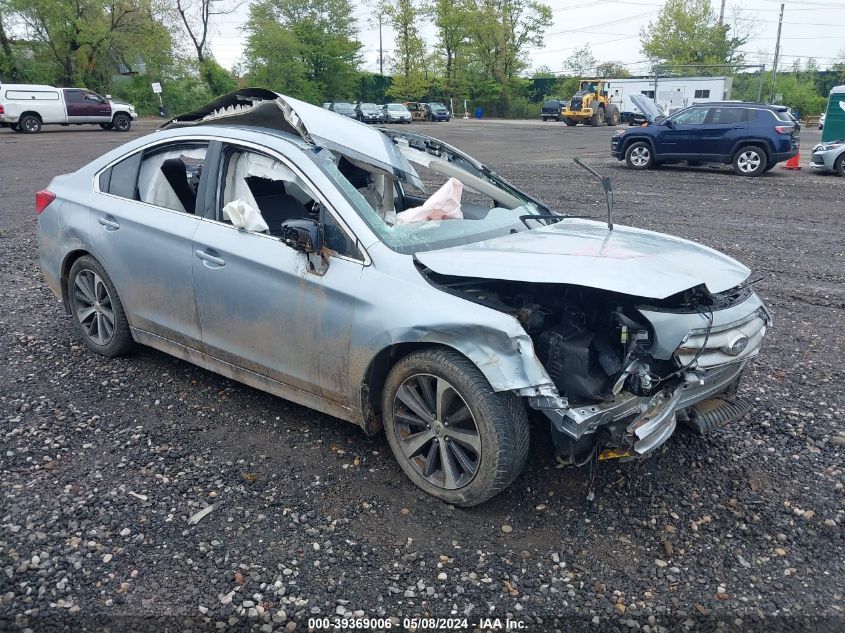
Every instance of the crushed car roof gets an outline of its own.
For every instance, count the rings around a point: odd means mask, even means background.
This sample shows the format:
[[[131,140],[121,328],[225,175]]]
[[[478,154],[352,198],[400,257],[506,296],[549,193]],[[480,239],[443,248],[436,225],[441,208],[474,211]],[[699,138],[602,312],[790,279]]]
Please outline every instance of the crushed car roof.
[[[417,174],[390,138],[378,130],[357,121],[312,104],[262,88],[244,88],[225,95],[193,111],[178,116],[163,124],[162,129],[177,127],[222,124],[274,129],[298,135],[308,143],[334,150],[346,156],[413,181],[419,180]]]

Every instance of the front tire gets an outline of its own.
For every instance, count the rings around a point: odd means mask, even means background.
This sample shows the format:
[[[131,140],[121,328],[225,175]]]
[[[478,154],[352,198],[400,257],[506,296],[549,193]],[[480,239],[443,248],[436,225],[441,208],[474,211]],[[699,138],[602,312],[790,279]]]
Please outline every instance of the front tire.
[[[625,153],[625,160],[628,167],[635,170],[642,170],[650,168],[654,165],[654,155],[651,147],[647,142],[639,141],[631,144],[627,149]]]
[[[109,357],[114,357],[128,353],[134,348],[134,344],[125,312],[114,285],[102,265],[95,258],[85,255],[76,260],[72,266],[68,278],[68,299],[74,322],[86,345],[96,353]]]
[[[609,106],[607,113],[606,124],[609,126],[615,126],[619,125],[621,120],[621,116],[619,110],[615,107]]]
[[[594,127],[598,127],[604,125],[605,121],[605,112],[604,108],[599,107],[593,115],[591,121],[591,125]]]
[[[382,408],[385,432],[393,453],[406,475],[423,491],[448,503],[468,507],[482,503],[508,487],[522,471],[527,460],[529,445],[529,431],[526,413],[521,401],[514,393],[495,393],[486,378],[471,361],[455,351],[431,348],[411,353],[400,360],[390,371],[383,392]]]
[[[566,125],[571,127],[577,125],[577,120],[572,118],[566,117],[564,121]]]
[[[121,113],[117,113],[113,118],[112,125],[115,130],[119,132],[128,132],[131,128],[132,123],[131,119],[128,115]]]
[[[767,159],[765,152],[756,146],[744,146],[737,151],[734,157],[732,165],[735,173],[739,175],[753,177],[759,176],[766,171]]]

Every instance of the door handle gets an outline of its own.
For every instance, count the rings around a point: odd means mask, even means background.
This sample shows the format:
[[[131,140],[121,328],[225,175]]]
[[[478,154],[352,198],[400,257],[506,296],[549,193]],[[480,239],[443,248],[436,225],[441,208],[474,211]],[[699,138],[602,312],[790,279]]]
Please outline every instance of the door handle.
[[[210,267],[220,267],[225,266],[225,260],[221,258],[206,252],[200,249],[196,249],[195,253],[197,257],[207,263],[206,265],[211,264],[215,265]]]
[[[112,219],[105,217],[99,217],[98,222],[107,230],[116,230],[120,228],[120,226],[118,222]]]

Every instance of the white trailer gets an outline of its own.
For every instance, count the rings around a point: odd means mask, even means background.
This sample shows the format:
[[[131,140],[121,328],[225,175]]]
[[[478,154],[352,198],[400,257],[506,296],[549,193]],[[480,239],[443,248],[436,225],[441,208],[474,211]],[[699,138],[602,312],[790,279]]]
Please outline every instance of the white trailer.
[[[667,115],[693,104],[714,101],[725,101],[730,99],[732,77],[658,77],[656,96],[654,77],[606,79],[606,84],[613,103],[619,106],[622,121],[631,123],[632,115],[642,115],[630,99],[631,94],[641,94],[653,99]]]

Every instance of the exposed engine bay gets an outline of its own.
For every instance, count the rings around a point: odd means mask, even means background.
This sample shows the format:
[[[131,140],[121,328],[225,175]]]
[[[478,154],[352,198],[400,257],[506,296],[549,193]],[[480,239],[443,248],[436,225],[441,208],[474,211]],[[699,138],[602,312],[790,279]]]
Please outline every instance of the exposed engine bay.
[[[703,285],[659,300],[570,285],[531,283],[445,276],[423,268],[423,275],[443,290],[515,317],[532,339],[537,356],[557,388],[559,400],[528,399],[531,407],[546,414],[553,421],[553,438],[560,459],[576,462],[579,455],[602,449],[610,457],[636,457],[650,452],[673,433],[676,420],[686,423],[702,434],[747,412],[751,407],[733,397],[746,360],[756,354],[770,318],[747,284],[713,295]],[[676,330],[682,322],[700,327],[684,327],[683,336],[667,346],[665,316]],[[733,315],[753,296],[749,314],[737,320]],[[708,401],[702,410],[697,404]]]

